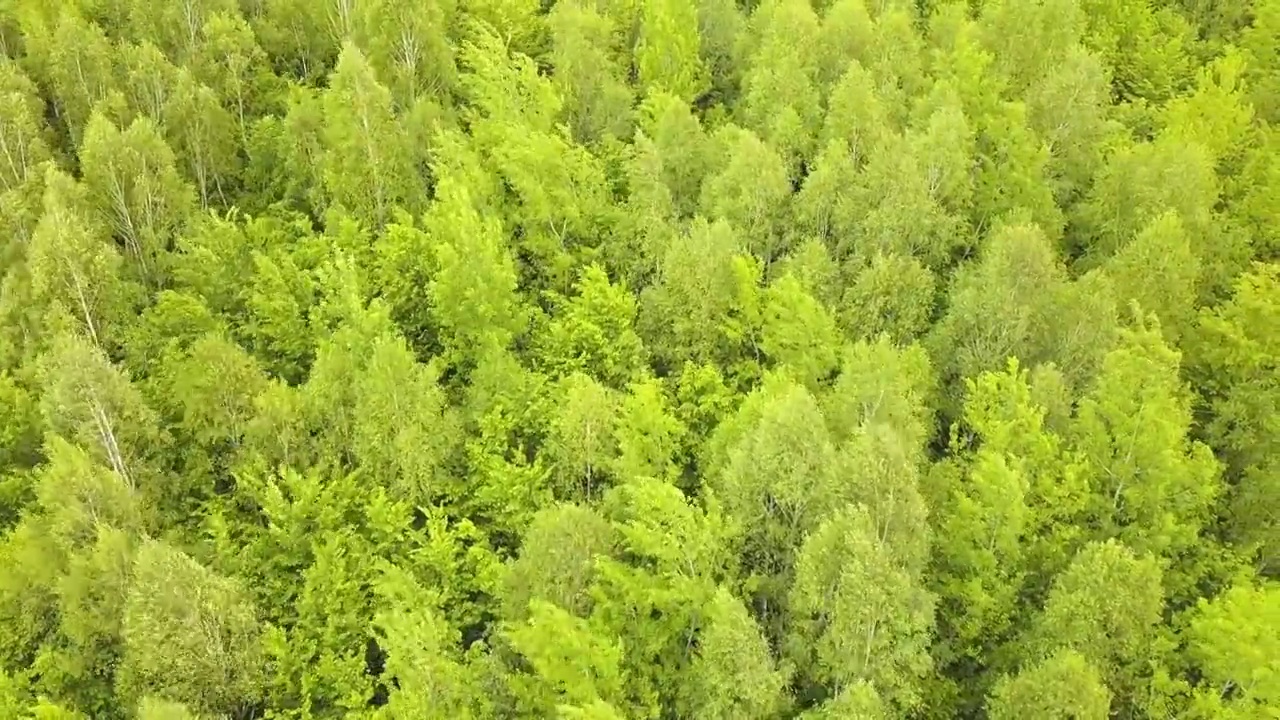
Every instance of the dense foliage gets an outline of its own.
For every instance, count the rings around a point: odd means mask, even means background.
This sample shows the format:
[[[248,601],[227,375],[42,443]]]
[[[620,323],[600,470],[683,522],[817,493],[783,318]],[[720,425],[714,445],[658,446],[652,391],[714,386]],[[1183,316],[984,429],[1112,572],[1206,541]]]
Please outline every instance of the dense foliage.
[[[1280,718],[1280,0],[233,0],[6,0],[0,17],[0,717],[51,720],[576,718],[581,719]]]

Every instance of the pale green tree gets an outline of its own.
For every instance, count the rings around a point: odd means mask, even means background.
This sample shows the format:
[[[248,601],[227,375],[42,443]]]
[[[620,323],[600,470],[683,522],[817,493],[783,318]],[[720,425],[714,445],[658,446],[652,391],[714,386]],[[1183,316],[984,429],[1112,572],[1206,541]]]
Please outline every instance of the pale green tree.
[[[894,562],[891,553],[877,539],[871,516],[861,506],[849,506],[833,515],[805,540],[797,559],[796,580],[790,594],[792,652],[809,676],[836,694],[860,681],[869,682],[891,705],[906,710],[919,702],[919,684],[932,665],[929,649],[935,598]]]
[[[593,264],[584,269],[574,288],[575,296],[558,300],[558,306],[536,342],[538,349],[537,361],[550,372],[564,376],[575,371],[587,373],[613,387],[620,388],[639,377],[644,367],[644,350],[642,341],[633,328],[637,311],[635,298],[623,285],[613,283],[603,269]]]
[[[176,234],[184,227],[195,200],[193,188],[179,176],[174,153],[166,143],[154,122],[145,118],[136,119],[124,131],[118,128],[104,115],[96,113],[89,119],[80,153],[83,180],[92,207],[101,223],[122,243],[138,265],[138,275],[148,283],[157,282],[161,276],[161,266]]]
[[[378,80],[365,55],[353,45],[345,44],[321,99],[325,120],[321,136],[324,149],[321,171],[326,191],[334,204],[352,213],[368,225],[377,227],[390,220],[392,209],[400,205],[413,212],[421,206],[421,190],[408,150],[406,135],[395,117],[391,94]]]
[[[164,122],[164,112],[170,97],[174,91],[179,70],[164,54],[161,50],[148,40],[135,44],[129,44],[120,48],[118,62],[120,75],[128,82],[123,94],[131,111],[146,117],[159,124]]]
[[[713,141],[725,159],[718,170],[707,177],[702,189],[701,208],[709,218],[727,221],[746,241],[747,249],[767,263],[779,257],[787,245],[784,227],[791,186],[785,161],[778,151],[749,130],[728,125],[718,131]]]
[[[80,337],[63,333],[54,338],[48,354],[42,358],[39,371],[44,391],[40,402],[47,429],[90,450],[93,456],[120,476],[130,487],[143,489],[149,494],[165,494],[170,488],[152,486],[154,469],[148,461],[160,447],[164,438],[155,411],[150,408],[124,372],[113,364],[101,349]]]
[[[1190,367],[1214,414],[1208,427],[1210,438],[1236,484],[1231,500],[1230,530],[1233,540],[1248,552],[1254,553],[1261,570],[1271,572],[1280,560],[1280,527],[1268,501],[1280,481],[1280,470],[1273,459],[1276,434],[1272,429],[1280,402],[1280,388],[1269,369],[1280,352],[1280,338],[1273,332],[1280,314],[1280,266],[1260,263],[1237,279],[1230,302],[1201,311],[1193,342],[1189,343],[1188,356]]]
[[[714,720],[771,718],[784,703],[787,674],[777,668],[764,636],[741,602],[728,591],[720,588],[706,607],[706,624],[699,630],[697,655],[690,665],[689,673],[680,690],[681,706],[692,716]]]
[[[259,45],[248,22],[237,14],[219,12],[208,16],[201,31],[200,43],[187,67],[202,84],[212,89],[216,97],[231,114],[235,123],[236,133],[242,142],[247,142],[251,121],[262,111],[279,102],[275,96],[281,84],[272,72],[266,53]]]
[[[362,46],[381,81],[390,89],[399,109],[408,109],[421,98],[444,97],[456,87],[457,73],[455,62],[456,51],[451,37],[459,20],[458,3],[450,0],[435,0],[431,2],[406,2],[402,0],[376,0],[358,3],[358,37]]]
[[[1079,403],[1071,439],[1086,460],[1093,497],[1093,512],[1105,536],[1118,536],[1137,551],[1176,557],[1201,542],[1199,531],[1211,521],[1214,504],[1223,491],[1218,464],[1207,446],[1190,439],[1192,396],[1179,377],[1179,355],[1162,342],[1158,330],[1141,328],[1123,334],[1120,346],[1107,355],[1095,385]]]
[[[835,320],[823,305],[807,292],[799,280],[792,274],[787,274],[770,285],[763,293],[762,301],[760,348],[777,366],[786,368],[813,391],[832,374],[837,364],[840,340]]]
[[[76,11],[57,13],[56,19],[34,19],[33,26],[26,29],[28,53],[37,60],[33,74],[50,87],[56,111],[74,143],[79,144],[94,107],[109,96],[118,86],[111,42],[100,27]]]
[[[99,228],[85,212],[85,188],[63,172],[49,168],[45,178],[44,211],[27,247],[27,260],[34,296],[67,313],[79,329],[95,346],[106,347],[115,332],[114,325],[122,321],[130,308],[132,292],[123,279],[123,261],[116,247],[100,234]]]
[[[545,452],[555,471],[557,495],[567,501],[596,499],[610,481],[611,470],[617,454],[616,440],[612,431],[617,401],[615,393],[587,376],[577,373],[564,378],[559,385],[554,414],[550,424]]]
[[[644,95],[663,90],[687,104],[699,98],[708,88],[708,75],[700,54],[700,41],[698,19],[698,4],[671,0],[640,0],[640,24],[638,40],[635,47],[634,63],[639,89]]]
[[[504,618],[513,621],[522,619],[528,614],[530,601],[541,600],[553,604],[577,616],[586,617],[593,603],[590,591],[595,575],[595,557],[610,555],[614,544],[613,529],[595,510],[577,505],[565,504],[545,508],[537,512],[521,540],[521,548],[518,556],[508,563],[504,580],[503,599]]]
[[[1064,650],[1013,677],[1005,677],[998,681],[987,702],[987,714],[994,720],[1012,720],[1016,718],[1035,717],[1080,720],[1104,720],[1110,716],[1110,695],[1099,674],[1081,654],[1071,650]]]
[[[1135,237],[1110,258],[1103,267],[1112,284],[1117,301],[1125,304],[1136,303],[1142,312],[1152,313],[1159,319],[1162,331],[1173,344],[1192,327],[1197,303],[1200,261],[1194,252],[1181,220],[1173,212],[1166,212],[1153,220]]]
[[[659,479],[675,479],[680,472],[679,462],[686,432],[685,426],[673,413],[662,384],[655,379],[646,379],[631,384],[627,393],[621,400],[614,429],[618,450],[616,469],[617,476],[624,480],[634,477],[649,477]]]
[[[609,17],[579,3],[557,3],[548,17],[553,43],[552,59],[555,83],[564,100],[564,114],[575,139],[584,143],[600,142],[606,138],[625,139],[630,135],[634,100],[631,89],[623,81],[624,71],[615,40],[618,33]]]
[[[810,3],[793,0],[767,0],[754,11],[751,20],[750,55],[744,58],[746,66],[742,82],[742,95],[735,108],[742,124],[770,144],[786,160],[789,176],[797,177],[800,163],[811,155],[822,117],[820,92],[816,82],[816,48],[820,39],[819,23]]]
[[[1114,693],[1118,702],[1134,699],[1151,660],[1164,602],[1159,564],[1151,556],[1136,554],[1118,541],[1087,544],[1055,580],[1046,598],[1043,611],[1033,622],[1028,641],[1029,656],[1046,659],[1063,650],[1074,651],[1097,670],[1106,686]]]
[[[213,90],[199,83],[186,70],[179,72],[173,93],[165,107],[164,119],[169,141],[182,162],[189,177],[194,180],[202,206],[208,207],[216,200],[218,204],[226,204],[240,163],[238,153],[237,137],[234,116],[223,107]]]
[[[152,541],[140,548],[134,565],[134,578],[124,612],[123,631],[125,649],[118,675],[120,691],[126,697],[140,698],[150,694],[163,694],[206,713],[230,713],[254,702],[260,689],[262,669],[255,612],[235,583],[208,570],[187,555],[160,542]]]
[[[425,219],[426,230],[433,236],[437,273],[428,287],[436,324],[443,331],[446,349],[461,358],[478,356],[483,349],[498,349],[506,347],[523,327],[522,309],[516,292],[517,278],[514,263],[506,246],[500,225],[492,218],[480,215],[467,188],[454,179],[444,178],[437,185],[436,199]]]
[[[1280,641],[1280,589],[1274,582],[1264,581],[1258,584],[1237,583],[1212,600],[1201,599],[1192,614],[1188,631],[1188,652],[1202,672],[1203,684],[1196,702],[1207,717],[1243,718],[1253,716],[1264,717],[1280,698],[1280,671],[1275,662]]]
[[[837,317],[846,335],[869,340],[884,334],[895,342],[906,343],[921,337],[928,328],[934,314],[938,281],[934,273],[915,258],[895,253],[877,253],[864,265],[857,268],[848,284],[844,286]]]

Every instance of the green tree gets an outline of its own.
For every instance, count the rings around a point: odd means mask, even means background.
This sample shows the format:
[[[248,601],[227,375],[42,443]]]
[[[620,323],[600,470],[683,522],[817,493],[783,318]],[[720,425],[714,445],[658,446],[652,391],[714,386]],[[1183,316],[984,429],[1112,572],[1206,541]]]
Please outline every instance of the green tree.
[[[784,703],[787,674],[777,669],[764,636],[741,602],[722,587],[708,604],[706,625],[699,630],[697,655],[691,664],[688,678],[681,686],[682,706],[693,716],[718,720],[733,718],[771,718]]]
[[[1275,337],[1273,318],[1280,317],[1280,268],[1273,264],[1258,264],[1237,280],[1231,300],[1217,307],[1201,309],[1198,325],[1188,351],[1191,369],[1214,414],[1208,425],[1209,436],[1236,482],[1231,498],[1229,526],[1232,539],[1245,551],[1254,554],[1262,571],[1272,572],[1280,560],[1280,526],[1268,508],[1279,479],[1273,447],[1275,433],[1269,431],[1280,397],[1273,373],[1267,371],[1280,349],[1280,338]]]
[[[783,229],[791,186],[784,158],[773,148],[750,131],[730,125],[721,129],[712,140],[727,160],[718,171],[708,176],[702,188],[701,207],[709,218],[725,221],[746,239],[746,248],[768,264],[782,254],[788,242]]]
[[[193,715],[184,704],[159,699],[152,697],[145,697],[139,702],[137,713],[139,720],[197,720],[197,716]]]
[[[698,5],[674,0],[640,0],[640,24],[639,37],[635,47],[634,66],[641,95],[648,95],[656,91],[665,91],[686,104],[696,101],[707,89],[708,83],[707,71],[700,56],[700,42],[698,19]]]
[[[797,558],[796,581],[791,591],[793,653],[809,676],[836,694],[859,681],[867,681],[892,704],[905,710],[919,702],[919,682],[932,666],[929,654],[934,598],[894,563],[889,551],[878,541],[871,516],[860,506],[850,506],[833,515],[805,540]]]
[[[459,19],[458,3],[447,0],[419,3],[400,0],[378,0],[359,3],[358,34],[362,46],[377,74],[390,89],[399,109],[408,109],[422,98],[445,97],[457,86],[457,72],[455,61],[456,50],[450,37]]]
[[[58,116],[74,144],[79,145],[94,108],[117,88],[118,80],[115,74],[114,52],[109,39],[100,27],[76,11],[58,12],[56,19],[30,17],[33,26],[24,29],[27,37],[27,52],[33,63],[33,74],[50,88]]]
[[[400,205],[413,212],[421,205],[420,181],[416,176],[405,134],[395,117],[391,94],[376,78],[374,70],[362,52],[352,44],[345,44],[321,99],[325,120],[321,136],[324,148],[321,170],[325,188],[332,202],[370,226],[379,227],[390,220],[392,209]]]
[[[249,23],[237,14],[217,12],[210,15],[201,30],[201,38],[188,67],[200,83],[210,88],[234,119],[237,135],[243,144],[247,140],[252,119],[278,102],[279,84],[271,70],[266,54],[260,46]]]
[[[658,280],[641,294],[638,329],[646,344],[661,363],[671,366],[687,361],[706,362],[716,361],[730,368],[747,353],[754,352],[754,339],[759,320],[758,280],[761,270],[738,241],[729,223],[695,220],[687,232],[676,237],[661,259]]]
[[[183,71],[178,74],[174,90],[164,110],[164,120],[169,140],[177,156],[181,158],[188,176],[194,180],[203,208],[211,205],[216,197],[218,204],[225,204],[240,165],[234,116],[224,108],[213,90],[197,82],[189,73]]]
[[[617,453],[616,441],[612,429],[615,420],[617,400],[614,393],[589,377],[579,373],[563,378],[558,389],[559,401],[549,427],[545,452],[553,468],[558,496],[567,501],[590,500],[598,497],[610,480],[610,475]]]
[[[988,715],[995,720],[1004,720],[1029,716],[1083,720],[1103,720],[1110,716],[1110,695],[1099,674],[1082,655],[1070,650],[1064,650],[1014,677],[1005,677],[998,682],[987,703]]]
[[[42,126],[46,106],[35,85],[14,61],[0,61],[0,93],[3,93],[4,103],[0,113],[0,150],[3,154],[3,161],[0,165],[0,191],[8,192],[19,188],[30,181],[39,178],[41,164],[51,158],[47,128]]]
[[[379,590],[388,603],[375,617],[380,646],[386,654],[383,676],[394,680],[394,688],[376,717],[392,720],[429,717],[476,718],[491,717],[485,698],[480,694],[475,671],[460,655],[458,633],[430,604],[430,594],[409,575],[397,568],[389,568]]]
[[[194,191],[178,174],[175,157],[154,123],[145,117],[135,120],[124,130],[120,130],[103,114],[97,112],[89,119],[80,153],[83,181],[92,207],[101,222],[125,247],[137,264],[139,277],[149,283],[157,282],[164,271],[163,265],[175,235],[183,228],[194,203]]]
[[[934,273],[914,258],[894,253],[874,255],[866,265],[858,268],[844,289],[837,317],[846,335],[870,340],[884,333],[895,342],[905,343],[921,337],[929,327],[934,312],[938,281]]]
[[[590,591],[596,571],[595,558],[611,554],[614,541],[612,527],[593,509],[567,504],[545,508],[537,512],[522,539],[519,555],[508,564],[504,582],[504,618],[514,621],[527,617],[531,600],[541,600],[553,604],[579,617],[587,617],[593,601]]]
[[[121,323],[129,310],[133,294],[121,277],[123,261],[115,246],[100,235],[98,227],[84,213],[84,188],[67,175],[49,167],[45,181],[44,212],[32,236],[27,257],[35,297],[67,314],[78,329],[96,346],[106,347],[116,333],[115,325]]]
[[[1079,403],[1072,439],[1085,459],[1094,496],[1093,510],[1104,536],[1117,536],[1137,551],[1174,557],[1205,541],[1198,534],[1211,521],[1213,505],[1222,492],[1219,467],[1208,447],[1188,438],[1191,425],[1191,394],[1179,378],[1179,355],[1161,341],[1158,330],[1141,328],[1124,333],[1119,347],[1106,355],[1095,385]]]
[[[815,390],[836,368],[839,336],[835,321],[829,312],[809,294],[795,276],[787,274],[772,284],[763,294],[760,349],[779,366],[787,368],[811,390]]]
[[[41,408],[48,430],[91,450],[93,456],[120,476],[131,487],[141,489],[154,496],[166,494],[169,489],[152,485],[156,479],[151,461],[163,442],[163,434],[157,417],[123,371],[113,365],[101,349],[74,335],[61,334],[54,338],[49,353],[43,357],[39,370],[43,388]]]
[[[139,550],[134,569],[134,578],[124,613],[123,628],[125,651],[119,671],[120,691],[127,697],[139,698],[151,694],[163,694],[205,713],[232,713],[257,701],[262,670],[255,613],[234,582],[212,573],[185,554],[159,542],[149,542]]]
[[[790,176],[797,176],[800,162],[809,157],[822,120],[821,99],[815,76],[817,61],[815,49],[820,41],[819,22],[810,3],[790,0],[768,0],[756,8],[752,15],[749,32],[750,54],[744,57],[745,68],[742,84],[742,95],[735,107],[743,125],[756,133],[779,152],[786,162]]]
[[[637,311],[635,299],[626,287],[612,283],[605,271],[595,264],[584,269],[574,288],[576,294],[570,298],[554,297],[559,304],[538,341],[538,361],[554,374],[565,375],[578,371],[589,374],[615,388],[620,388],[639,377],[644,367],[644,350],[642,341],[633,328]]]
[[[658,479],[675,479],[681,470],[677,464],[687,429],[681,421],[673,414],[661,383],[650,378],[631,384],[628,392],[621,400],[614,429],[618,450],[615,473],[623,480],[636,477],[648,477]]]
[[[1164,604],[1160,569],[1155,559],[1147,555],[1137,555],[1118,541],[1087,544],[1055,580],[1045,602],[1043,611],[1035,620],[1030,633],[1028,657],[1048,659],[1061,650],[1074,651],[1099,672],[1105,684],[1121,704],[1136,701],[1143,675],[1151,659]]]
[[[1200,261],[1192,249],[1184,227],[1178,216],[1170,212],[1156,218],[1106,262],[1103,267],[1112,283],[1118,301],[1137,304],[1143,311],[1153,313],[1159,318],[1162,331],[1174,343],[1193,325],[1200,271]]]
[[[529,678],[523,683],[530,711],[547,713],[567,708],[588,706],[620,697],[622,679],[620,665],[622,652],[617,640],[602,634],[586,622],[549,603],[534,600],[531,604],[531,616],[527,621],[508,630],[507,635],[515,650],[527,660],[531,670]]]
[[[522,308],[516,292],[517,280],[516,271],[499,226],[493,219],[480,215],[467,188],[457,180],[442,178],[437,187],[437,197],[425,220],[426,230],[433,235],[437,274],[428,287],[437,326],[443,331],[446,348],[459,359],[477,357],[484,351],[505,348],[523,328]]]
[[[1188,633],[1189,653],[1201,671],[1204,686],[1196,700],[1207,717],[1247,717],[1257,714],[1264,716],[1280,695],[1280,681],[1275,662],[1280,625],[1277,596],[1280,590],[1273,582],[1264,582],[1258,585],[1237,584],[1211,600],[1201,599],[1191,618]]]
[[[564,113],[574,138],[583,143],[600,142],[607,138],[626,139],[631,132],[633,95],[623,80],[624,72],[615,43],[616,30],[608,17],[582,4],[570,2],[556,4],[548,17],[553,41],[552,61],[555,83],[564,100]]]

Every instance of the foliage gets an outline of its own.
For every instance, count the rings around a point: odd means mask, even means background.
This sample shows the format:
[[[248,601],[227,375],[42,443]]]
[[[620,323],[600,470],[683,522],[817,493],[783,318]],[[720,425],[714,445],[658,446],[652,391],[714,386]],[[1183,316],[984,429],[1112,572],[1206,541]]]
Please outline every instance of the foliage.
[[[1276,716],[1280,550],[1280,3],[1276,0],[13,0],[0,3],[0,717],[104,720],[579,719],[1263,718]]]

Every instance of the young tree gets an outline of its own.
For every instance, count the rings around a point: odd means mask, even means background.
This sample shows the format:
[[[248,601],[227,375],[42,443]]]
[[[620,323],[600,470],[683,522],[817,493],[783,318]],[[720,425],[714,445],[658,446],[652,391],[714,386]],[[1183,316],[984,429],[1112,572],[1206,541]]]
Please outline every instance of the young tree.
[[[258,701],[262,670],[257,625],[254,612],[234,582],[213,573],[188,556],[160,542],[152,541],[142,546],[135,561],[133,582],[124,612],[123,631],[125,650],[119,671],[119,691],[127,698],[141,698],[152,693],[170,697],[204,713],[233,713]]]
[[[1229,528],[1232,539],[1245,551],[1255,555],[1260,570],[1271,573],[1280,561],[1280,526],[1270,509],[1272,496],[1280,485],[1280,468],[1275,461],[1275,433],[1269,430],[1280,406],[1280,391],[1270,370],[1280,352],[1280,337],[1273,331],[1280,316],[1280,265],[1258,264],[1236,281],[1232,300],[1217,307],[1200,310],[1198,326],[1188,352],[1191,367],[1214,415],[1208,426],[1209,436],[1236,482],[1229,511]]]
[[[788,171],[783,157],[772,147],[750,131],[729,125],[717,132],[714,140],[726,160],[717,173],[709,175],[703,185],[700,207],[709,218],[725,221],[746,239],[746,248],[767,264],[781,256],[788,243],[783,226],[791,188]]]
[[[688,676],[680,688],[680,706],[691,716],[713,720],[760,720],[774,716],[785,701],[786,672],[777,668],[765,638],[743,604],[727,590],[720,587],[706,608],[706,624],[699,630],[697,655],[691,663]]]
[[[595,558],[610,555],[614,545],[613,528],[594,510],[579,505],[563,504],[538,510],[522,539],[519,555],[507,564],[503,594],[503,618],[509,621],[522,620],[529,614],[531,601],[538,600],[551,603],[579,617],[587,617],[594,601],[590,592],[596,573]]]
[[[777,366],[786,368],[814,392],[831,375],[837,364],[837,356],[840,339],[835,320],[819,301],[813,298],[794,275],[786,274],[763,292],[762,320],[760,340],[760,348]]]
[[[1280,599],[1280,587],[1273,582],[1264,581],[1259,584],[1236,584],[1212,600],[1201,599],[1196,610],[1192,612],[1188,632],[1188,653],[1202,673],[1203,685],[1196,698],[1196,707],[1207,716],[1244,717],[1264,712],[1280,700],[1280,678],[1277,674],[1274,659],[1280,651],[1280,612],[1277,603]]]
[[[467,187],[454,178],[441,178],[437,186],[436,199],[425,219],[426,230],[433,236],[437,273],[428,287],[436,324],[442,331],[445,348],[459,360],[483,356],[484,352],[505,348],[523,328],[522,307],[516,292],[517,278],[514,263],[505,244],[501,228],[493,218],[481,216]]]
[[[1152,655],[1164,604],[1159,564],[1150,555],[1138,555],[1118,541],[1087,544],[1055,580],[1046,600],[1043,611],[1035,620],[1029,634],[1027,660],[1049,659],[1062,650],[1074,651],[1099,672],[1105,684],[1122,704],[1137,701],[1142,679]]]
[[[126,374],[111,363],[103,351],[80,337],[61,333],[53,339],[50,349],[39,365],[39,373],[43,386],[41,408],[49,431],[77,443],[117,474],[132,488],[140,489],[153,497],[166,495],[172,489],[151,485],[158,480],[149,461],[161,446],[163,436],[156,414],[145,402]]]
[[[566,501],[589,501],[598,497],[609,482],[610,473],[617,454],[616,442],[612,431],[617,401],[613,392],[584,374],[576,373],[562,380],[558,389],[560,398],[551,421],[544,451],[554,470],[558,497]]]
[[[158,283],[163,276],[165,259],[175,236],[185,225],[195,200],[192,188],[179,176],[173,152],[165,142],[155,123],[147,118],[136,119],[123,131],[99,111],[89,119],[80,151],[83,180],[89,200],[101,223],[121,242],[137,264],[139,277],[148,284]]]
[[[380,227],[390,220],[393,208],[401,206],[410,211],[418,210],[422,203],[421,184],[415,173],[405,135],[395,116],[391,94],[376,78],[374,70],[362,52],[352,44],[345,44],[321,100],[324,110],[322,176],[326,190],[333,204],[349,212],[370,227]]]
[[[412,718],[439,717],[466,719],[491,717],[490,700],[482,695],[476,671],[459,653],[460,635],[431,605],[434,598],[406,572],[394,566],[387,569],[379,589],[386,602],[373,619],[378,631],[379,648],[387,654],[382,675],[394,684],[385,704],[375,716],[389,720],[408,720]]]
[[[457,85],[456,51],[452,37],[460,20],[458,3],[447,0],[434,0],[430,2],[406,2],[402,0],[376,0],[359,3],[357,23],[359,41],[381,81],[387,85],[401,111],[413,107],[418,100],[425,98],[447,98]]]
[[[28,39],[27,53],[33,65],[33,74],[50,88],[58,117],[68,133],[73,145],[79,145],[93,109],[118,88],[118,82],[113,61],[114,51],[103,29],[74,10],[57,13],[56,19],[29,17],[33,25],[24,29]]]
[[[614,47],[616,31],[608,17],[578,3],[562,3],[555,6],[549,17],[553,42],[552,62],[554,66],[554,81],[564,101],[564,112],[573,136],[579,142],[588,144],[602,142],[607,138],[624,139],[631,135],[633,94],[623,80],[624,72]]]
[[[113,244],[101,237],[96,226],[84,213],[85,189],[66,174],[49,167],[45,178],[44,211],[27,247],[27,260],[34,297],[67,314],[77,329],[95,346],[108,347],[129,310],[133,293],[122,277],[122,259]]]
[[[1095,385],[1078,404],[1077,419],[1070,436],[1086,461],[1093,495],[1093,512],[1104,537],[1117,536],[1136,551],[1174,558],[1206,541],[1198,535],[1211,520],[1213,505],[1222,492],[1219,467],[1208,447],[1187,437],[1191,426],[1191,395],[1179,378],[1179,355],[1161,341],[1158,330],[1141,328],[1123,334],[1121,345],[1106,356]],[[1173,571],[1169,580],[1181,576]]]
[[[810,678],[835,693],[864,680],[892,705],[905,710],[919,703],[919,683],[931,667],[929,648],[935,599],[894,562],[889,551],[878,541],[871,516],[861,506],[850,506],[833,515],[805,540],[797,558],[795,583],[790,594],[792,653]]]
[[[1110,716],[1110,695],[1099,674],[1082,655],[1070,650],[1064,650],[1014,677],[1004,677],[997,683],[987,702],[987,714],[994,720],[1012,720],[1016,718],[1037,717],[1067,720],[1104,720]]]
[[[576,371],[586,373],[617,389],[639,378],[645,366],[643,343],[633,328],[636,312],[636,300],[625,286],[612,283],[604,270],[593,264],[584,269],[574,288],[576,294],[570,298],[555,298],[560,302],[545,328],[536,341],[538,363],[554,374],[564,376]]]
[[[697,4],[670,0],[641,0],[639,36],[634,53],[634,66],[640,93],[647,96],[659,90],[668,93],[687,105],[698,99],[709,87],[707,71],[700,56],[700,42]]]

